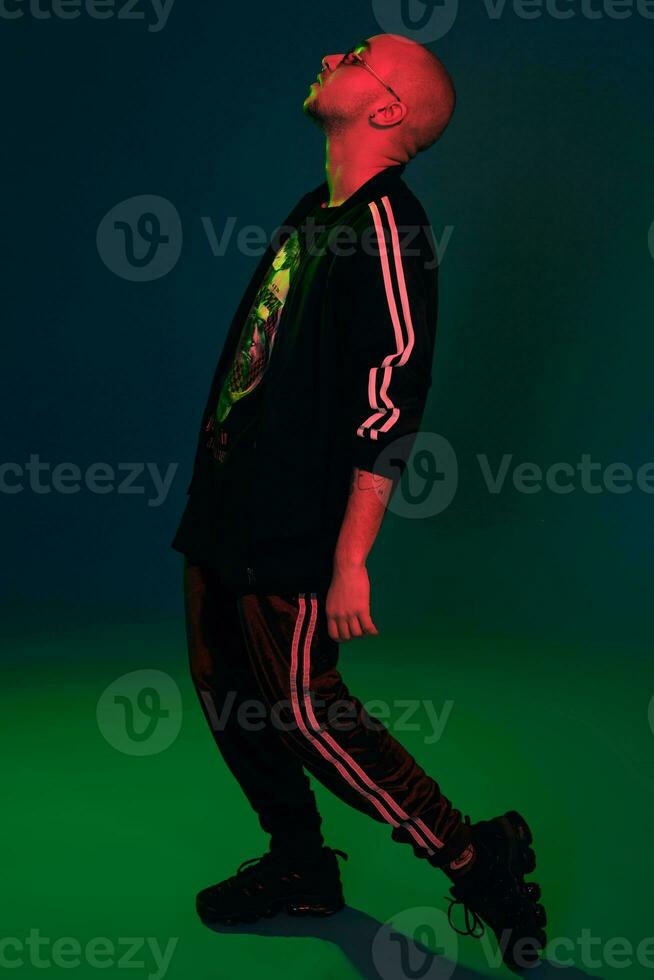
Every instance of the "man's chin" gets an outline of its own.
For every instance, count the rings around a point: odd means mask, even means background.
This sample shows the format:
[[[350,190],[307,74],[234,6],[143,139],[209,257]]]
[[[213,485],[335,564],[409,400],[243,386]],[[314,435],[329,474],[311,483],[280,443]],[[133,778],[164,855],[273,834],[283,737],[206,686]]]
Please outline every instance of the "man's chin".
[[[310,92],[303,104],[303,112],[315,122],[319,123],[321,119],[321,114],[318,102],[318,89],[312,85]]]

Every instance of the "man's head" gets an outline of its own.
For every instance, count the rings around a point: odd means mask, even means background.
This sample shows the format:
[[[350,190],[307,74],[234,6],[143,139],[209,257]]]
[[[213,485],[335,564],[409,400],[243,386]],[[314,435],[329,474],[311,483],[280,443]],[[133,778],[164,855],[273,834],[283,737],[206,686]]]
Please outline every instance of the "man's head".
[[[325,132],[328,137],[350,134],[391,149],[396,158],[405,162],[434,143],[444,131],[454,111],[455,93],[451,78],[438,58],[420,44],[398,35],[376,35],[356,46],[347,54],[331,54],[323,57],[323,68],[304,103],[304,110]]]

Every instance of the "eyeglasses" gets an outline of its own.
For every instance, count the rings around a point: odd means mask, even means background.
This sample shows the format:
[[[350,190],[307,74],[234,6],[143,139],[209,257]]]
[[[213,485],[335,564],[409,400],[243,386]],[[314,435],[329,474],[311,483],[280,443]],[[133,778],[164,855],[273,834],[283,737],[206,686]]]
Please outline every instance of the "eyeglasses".
[[[381,83],[387,91],[391,93],[396,100],[402,102],[401,98],[397,94],[377,73],[365,60],[365,59],[353,49],[345,54],[340,64],[351,65],[357,65],[363,67]]]

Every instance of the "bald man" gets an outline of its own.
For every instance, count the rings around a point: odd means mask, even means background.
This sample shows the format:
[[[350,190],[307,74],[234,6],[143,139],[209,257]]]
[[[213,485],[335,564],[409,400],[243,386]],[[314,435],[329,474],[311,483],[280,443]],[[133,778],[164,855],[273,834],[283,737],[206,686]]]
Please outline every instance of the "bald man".
[[[196,907],[205,924],[247,922],[285,910],[293,914],[328,915],[344,907],[336,850],[325,846],[309,773],[352,806],[393,828],[390,836],[451,878],[450,922],[456,905],[468,910],[464,922],[476,935],[484,921],[496,932],[507,965],[533,964],[546,940],[538,886],[524,880],[535,864],[529,827],[516,811],[471,825],[395,738],[349,692],[337,668],[339,644],[378,634],[371,615],[367,559],[420,427],[431,378],[437,309],[437,262],[427,215],[402,178],[406,163],[438,140],[451,118],[456,100],[452,81],[440,61],[424,47],[395,35],[380,35],[339,54],[327,55],[304,103],[304,111],[321,129],[327,140],[326,181],[302,197],[273,239],[252,277],[228,331],[204,411],[186,508],[172,546],[184,554],[185,603],[191,675],[214,739],[271,841],[265,856],[243,862],[232,877],[199,893]],[[211,839],[231,857],[234,845],[233,821],[221,814],[213,823]]]

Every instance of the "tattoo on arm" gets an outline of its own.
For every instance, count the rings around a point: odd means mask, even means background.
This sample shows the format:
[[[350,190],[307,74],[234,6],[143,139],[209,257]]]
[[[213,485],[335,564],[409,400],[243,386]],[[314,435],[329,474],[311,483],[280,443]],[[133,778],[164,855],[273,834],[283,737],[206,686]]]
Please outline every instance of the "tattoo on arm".
[[[355,487],[361,491],[374,492],[382,501],[387,501],[393,488],[393,481],[387,478],[371,472],[354,467],[350,487],[350,496],[354,491]]]

